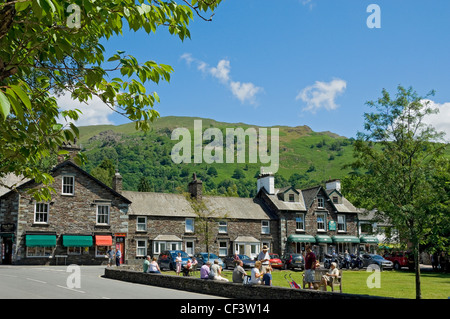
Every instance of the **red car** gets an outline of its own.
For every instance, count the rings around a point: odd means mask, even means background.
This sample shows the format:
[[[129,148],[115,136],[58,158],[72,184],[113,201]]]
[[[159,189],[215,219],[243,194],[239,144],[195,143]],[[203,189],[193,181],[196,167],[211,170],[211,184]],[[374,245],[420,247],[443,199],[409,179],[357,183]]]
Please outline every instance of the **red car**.
[[[278,254],[273,253],[269,253],[270,258],[270,263],[272,268],[281,269],[283,265],[283,264]]]

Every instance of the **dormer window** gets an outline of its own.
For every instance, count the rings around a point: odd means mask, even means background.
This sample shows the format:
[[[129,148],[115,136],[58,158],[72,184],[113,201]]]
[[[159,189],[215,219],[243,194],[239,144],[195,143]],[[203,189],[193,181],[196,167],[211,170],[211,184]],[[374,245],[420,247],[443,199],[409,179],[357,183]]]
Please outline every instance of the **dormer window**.
[[[294,194],[289,194],[289,202],[294,202],[295,201],[295,197]]]
[[[318,199],[318,208],[324,208],[324,199],[325,198],[321,197],[316,198]]]
[[[338,196],[333,196],[332,199],[334,204],[338,204],[339,203],[339,199]]]

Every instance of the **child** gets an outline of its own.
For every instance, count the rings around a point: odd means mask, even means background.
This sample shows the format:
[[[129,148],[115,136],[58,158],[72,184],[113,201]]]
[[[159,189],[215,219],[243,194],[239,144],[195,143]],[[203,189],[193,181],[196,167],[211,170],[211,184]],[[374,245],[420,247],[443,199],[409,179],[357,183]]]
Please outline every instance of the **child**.
[[[262,280],[265,285],[272,286],[272,277],[271,273],[272,269],[270,265],[266,268],[266,271],[263,276],[262,279]]]

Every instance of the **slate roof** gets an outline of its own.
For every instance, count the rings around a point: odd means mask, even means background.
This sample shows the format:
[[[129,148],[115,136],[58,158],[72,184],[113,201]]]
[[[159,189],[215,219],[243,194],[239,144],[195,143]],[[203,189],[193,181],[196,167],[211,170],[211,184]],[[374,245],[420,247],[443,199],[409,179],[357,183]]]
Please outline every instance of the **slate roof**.
[[[183,194],[176,194],[148,192],[122,191],[122,194],[132,202],[129,211],[129,215],[149,216],[158,217],[189,217],[194,218],[197,216],[186,199]],[[220,217],[226,215],[227,218],[236,219],[246,219],[267,220],[271,220],[271,213],[260,203],[258,199],[234,197],[210,196],[203,196],[203,200],[206,202],[206,206],[212,211],[217,213],[215,217]]]
[[[55,172],[61,168],[65,167],[66,166],[71,166],[77,170],[81,173],[112,193],[116,196],[120,197],[123,201],[129,204],[130,202],[128,198],[124,197],[124,196],[105,184],[82,169],[77,165],[71,161],[67,160],[55,166],[51,171],[51,175],[54,175]],[[21,189],[26,187],[34,183],[34,179],[29,179],[15,188],[20,189]],[[14,191],[15,190],[10,190],[3,194],[0,194],[0,198],[1,197]]]

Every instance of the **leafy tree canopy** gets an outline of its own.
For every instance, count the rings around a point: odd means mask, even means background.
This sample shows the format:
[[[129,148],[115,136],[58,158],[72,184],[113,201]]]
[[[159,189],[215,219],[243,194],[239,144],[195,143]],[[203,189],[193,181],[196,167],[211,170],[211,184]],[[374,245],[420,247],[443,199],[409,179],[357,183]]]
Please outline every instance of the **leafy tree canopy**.
[[[157,63],[151,60],[141,62],[124,51],[119,51],[111,56],[106,56],[102,41],[123,33],[124,27],[134,31],[143,30],[148,34],[153,33],[162,27],[183,40],[190,37],[188,26],[196,14],[205,20],[212,20],[201,15],[213,13],[221,0],[162,1],[122,0],[95,1],[79,0],[64,2],[53,0],[8,0],[0,4],[0,150],[0,178],[9,172],[32,179],[49,186],[53,181],[51,176],[39,169],[39,162],[51,154],[67,154],[59,148],[64,142],[74,142],[79,135],[77,127],[73,124],[63,125],[63,119],[69,123],[77,121],[80,110],[61,110],[57,103],[56,95],[68,92],[72,98],[85,103],[95,96],[99,97],[109,108],[133,121],[137,129],[146,130],[159,114],[153,107],[159,101],[157,92],[148,92],[144,86],[147,81],[153,82],[168,81],[173,70],[171,66]],[[36,199],[50,199],[52,189],[48,187],[34,194]],[[120,72],[121,77],[110,78],[111,73]],[[78,160],[84,160],[81,155]]]

